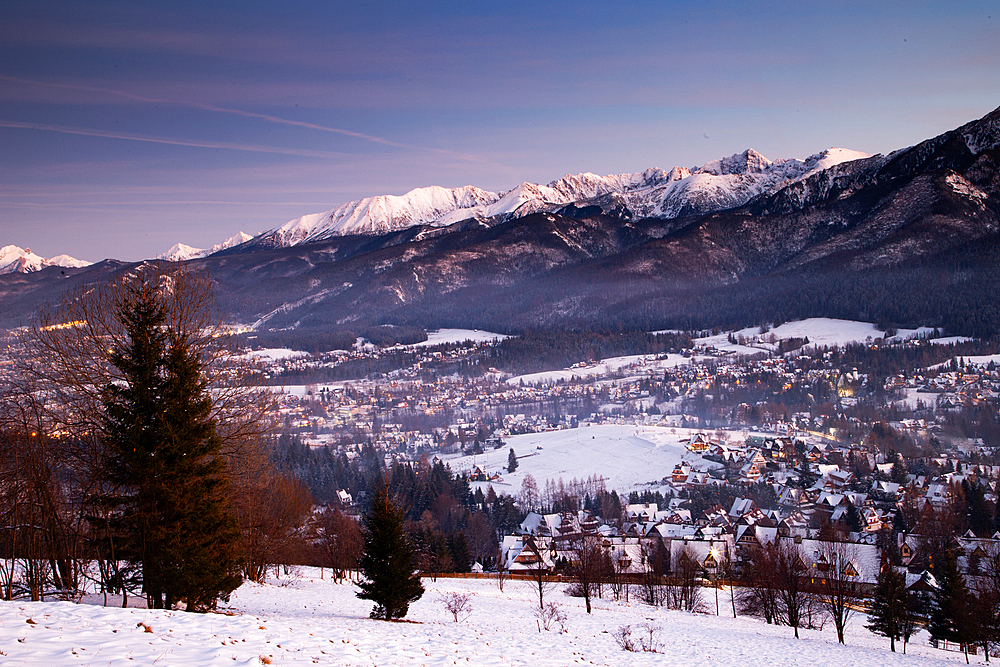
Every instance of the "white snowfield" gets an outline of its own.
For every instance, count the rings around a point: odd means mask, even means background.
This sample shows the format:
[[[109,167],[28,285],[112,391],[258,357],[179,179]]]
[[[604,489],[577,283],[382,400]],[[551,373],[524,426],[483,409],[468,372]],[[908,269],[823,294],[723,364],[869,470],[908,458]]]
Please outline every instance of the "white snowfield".
[[[762,333],[758,327],[750,327],[740,330],[694,339],[696,345],[716,348],[723,352],[746,356],[765,355],[777,349],[776,343],[770,343],[772,334],[775,341],[792,338],[809,338],[809,343],[805,348],[841,346],[884,338],[886,334],[871,323],[829,318],[810,318],[805,320],[788,322]],[[590,377],[601,377],[620,371],[627,375],[653,372],[704,360],[710,357],[697,354],[691,357],[671,353],[659,359],[651,355],[635,355],[610,358],[597,362],[566,369],[533,373],[508,378],[508,384],[545,385]],[[917,329],[899,329],[890,340],[901,341],[931,335],[933,328],[922,327]],[[970,341],[969,337],[951,336],[928,340],[933,344],[947,344]],[[729,335],[746,339],[747,345],[729,342]],[[650,332],[655,334],[682,333],[674,329]]]
[[[628,376],[632,373],[644,373],[691,364],[692,358],[677,354],[667,354],[661,359],[654,355],[632,355],[608,358],[598,362],[581,365],[572,368],[553,371],[546,371],[510,377],[506,383],[513,385],[547,385],[569,380],[591,377],[602,377],[619,371]],[[759,349],[747,348],[747,354],[762,353]]]
[[[247,356],[253,359],[257,359],[274,361],[278,361],[304,357],[310,356],[305,352],[293,350],[286,348],[268,348],[249,352]]]
[[[585,425],[572,429],[512,436],[505,439],[505,446],[479,455],[445,459],[454,472],[469,472],[475,464],[482,467],[490,474],[501,473],[502,483],[492,482],[498,492],[516,496],[526,475],[532,475],[542,490],[546,480],[570,482],[573,478],[583,481],[595,474],[604,478],[607,490],[628,491],[639,488],[659,488],[662,478],[671,474],[675,465],[682,461],[697,462],[699,470],[718,465],[702,459],[701,455],[689,452],[681,441],[697,431],[684,428],[605,424],[601,425]],[[518,466],[514,473],[506,473],[508,455],[512,447],[518,459]],[[742,438],[741,432],[731,432],[730,439]]]
[[[821,630],[800,630],[801,639],[795,640],[791,629],[748,618],[733,619],[726,590],[719,595],[720,616],[716,617],[714,591],[703,589],[709,614],[694,614],[605,599],[593,600],[594,612],[586,615],[582,599],[567,597],[558,586],[548,592],[545,600],[557,603],[566,616],[565,631],[539,629],[534,613],[539,601],[527,582],[507,581],[501,593],[493,579],[424,579],[425,595],[411,606],[405,623],[369,620],[372,603],[355,598],[356,587],[320,579],[317,569],[304,569],[303,575],[266,585],[244,584],[219,614],[190,614],[179,611],[126,609],[60,602],[0,602],[0,666],[113,666],[202,667],[317,664],[347,667],[398,666],[565,667],[570,665],[711,667],[752,665],[822,667],[915,667],[965,663],[962,654],[931,648],[922,630],[908,646],[907,655],[889,652],[888,641],[863,629],[864,617],[856,617],[848,627],[845,646],[838,645],[831,621]],[[612,637],[619,626],[630,625],[636,637],[645,623],[657,629],[660,653],[625,653]],[[464,621],[456,624],[441,602],[441,595],[452,592],[470,595],[472,611]]]
[[[758,327],[750,327],[731,333],[738,338],[742,336],[748,339],[758,338],[765,342],[773,334],[776,339],[801,338],[808,337],[809,341],[807,347],[828,346],[841,346],[851,343],[861,343],[886,337],[886,333],[877,329],[873,323],[827,318],[810,318],[805,320],[788,322],[762,333]],[[898,329],[890,340],[907,340],[931,334],[933,329],[926,327],[915,329]],[[696,339],[695,343],[713,345],[720,349],[729,349],[735,346],[727,341],[730,333],[725,333],[705,338]],[[930,342],[938,344],[946,344],[971,340],[963,337],[934,338]]]
[[[404,347],[427,347],[445,344],[455,344],[470,341],[477,343],[500,341],[509,337],[505,335],[479,330],[457,329],[440,329],[427,332],[427,340],[416,344]]]

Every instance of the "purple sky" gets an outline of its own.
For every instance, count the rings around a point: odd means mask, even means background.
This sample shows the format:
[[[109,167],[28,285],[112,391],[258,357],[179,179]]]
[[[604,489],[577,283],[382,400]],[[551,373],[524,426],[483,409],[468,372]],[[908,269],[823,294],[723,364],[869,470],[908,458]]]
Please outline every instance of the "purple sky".
[[[994,2],[906,3],[768,3],[765,10],[746,2],[400,3],[368,2],[74,2],[5,0],[0,6],[0,245],[15,244],[47,257],[65,253],[85,259],[139,259],[163,252],[177,241],[205,248],[242,230],[252,234],[362,196],[403,193],[415,187],[475,185],[497,191],[585,171],[603,174],[696,165],[752,147],[769,158],[808,156],[832,145],[883,154],[951,129],[1000,106],[1000,7]]]

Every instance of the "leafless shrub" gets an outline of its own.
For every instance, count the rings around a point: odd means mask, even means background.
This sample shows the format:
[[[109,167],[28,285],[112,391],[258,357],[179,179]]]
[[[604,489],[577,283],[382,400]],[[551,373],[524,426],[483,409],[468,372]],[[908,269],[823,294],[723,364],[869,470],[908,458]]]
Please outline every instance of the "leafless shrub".
[[[644,652],[659,653],[662,646],[658,636],[662,628],[650,622],[638,625],[646,633],[637,637],[632,637],[632,629],[631,625],[620,626],[612,635],[619,646],[624,650],[630,652]]]
[[[549,601],[540,609],[535,612],[536,617],[540,622],[542,627],[547,631],[558,625],[559,633],[566,632],[566,616],[559,605]]]
[[[647,632],[648,637],[643,637],[639,639],[639,644],[643,652],[659,653],[661,646],[658,636],[662,628],[650,622],[646,622],[638,626]]]
[[[451,592],[443,595],[439,598],[447,611],[452,614],[456,623],[467,618],[472,611],[471,594],[463,594],[455,592]]]
[[[618,645],[624,650],[629,652],[633,652],[637,650],[635,642],[631,635],[631,625],[625,625],[620,627],[612,633],[612,635]]]

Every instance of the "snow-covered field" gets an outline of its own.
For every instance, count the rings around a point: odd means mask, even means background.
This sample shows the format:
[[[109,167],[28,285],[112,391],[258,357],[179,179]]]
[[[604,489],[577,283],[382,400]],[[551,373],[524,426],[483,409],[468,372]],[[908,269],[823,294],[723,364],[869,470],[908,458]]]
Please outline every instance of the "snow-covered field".
[[[673,368],[691,363],[691,358],[678,354],[670,354],[659,360],[655,356],[633,355],[608,358],[600,362],[568,369],[540,372],[511,377],[507,379],[508,384],[517,385],[523,383],[529,385],[544,385],[556,383],[560,381],[568,381],[574,378],[601,377],[620,371],[627,375],[630,371],[647,373],[653,371]],[[760,353],[760,350],[752,350],[752,352]]]
[[[267,361],[279,361],[310,356],[305,352],[292,350],[285,348],[268,348],[249,352],[248,356],[253,359],[257,359]]]
[[[794,640],[791,629],[748,618],[732,618],[726,591],[719,597],[721,616],[716,617],[713,590],[703,590],[710,614],[691,614],[633,603],[595,600],[593,615],[586,615],[582,600],[565,596],[558,587],[546,595],[566,613],[565,631],[540,629],[535,616],[538,598],[527,583],[507,581],[502,594],[493,580],[453,579],[424,580],[425,596],[412,605],[405,623],[369,620],[370,603],[355,598],[356,587],[319,579],[317,570],[305,569],[301,575],[266,585],[246,584],[236,591],[222,614],[189,614],[185,612],[120,608],[58,602],[0,602],[0,666],[128,665],[196,667],[312,664],[360,667],[477,665],[494,667],[593,665],[674,665],[681,667],[760,665],[826,667],[964,664],[963,654],[933,649],[922,631],[908,647],[908,655],[889,653],[888,641],[864,630],[862,617],[856,617],[848,627],[846,647],[837,644],[832,622],[821,631],[801,630],[801,639]],[[624,653],[612,636],[620,626],[631,625],[634,637],[645,623],[656,629],[661,653]],[[440,598],[451,591],[471,595],[472,611],[464,621],[455,624]]]
[[[498,493],[505,492],[514,496],[519,491],[525,475],[532,474],[541,489],[547,479],[569,483],[574,478],[582,481],[594,474],[604,477],[606,488],[627,491],[653,483],[657,489],[662,478],[670,475],[675,465],[682,460],[699,462],[699,469],[715,465],[688,451],[680,441],[696,431],[680,428],[627,425],[583,425],[574,429],[512,436],[505,439],[506,446],[479,455],[450,458],[446,461],[454,472],[467,472],[475,465],[481,466],[490,474],[498,472],[502,474],[502,483],[493,483]],[[510,448],[514,449],[518,462],[518,469],[512,474],[505,473]],[[732,438],[743,436],[733,433]]]
[[[731,333],[738,338],[742,336],[747,339],[758,338],[766,341],[773,334],[776,339],[801,338],[808,337],[810,346],[842,346],[850,343],[865,342],[869,337],[873,340],[885,337],[885,332],[878,330],[872,323],[826,318],[810,318],[805,320],[784,323],[761,335],[759,327],[750,327]],[[719,350],[733,350],[744,355],[758,350],[728,343],[729,332],[718,335],[697,339],[696,343],[716,346]],[[893,340],[905,340],[931,334],[933,329],[922,327],[917,329],[898,329]],[[966,337],[945,337],[931,340],[932,343],[947,344],[972,340]]]
[[[456,329],[441,329],[427,332],[428,340],[406,347],[423,347],[434,346],[449,343],[461,343],[466,341],[481,342],[489,342],[505,340],[508,336],[501,334],[478,330]]]
[[[882,338],[886,335],[871,323],[827,318],[811,318],[804,320],[785,323],[761,335],[759,327],[749,327],[741,330],[695,339],[695,344],[716,348],[721,351],[737,355],[764,355],[777,350],[777,345],[769,343],[772,333],[775,340],[794,338],[809,338],[809,347],[839,346]],[[572,368],[534,373],[511,377],[506,381],[511,384],[545,385],[576,378],[601,377],[620,371],[628,375],[631,370],[636,374],[660,371],[712,358],[701,355],[689,357],[672,353],[659,360],[654,356],[637,355],[608,358],[599,362]],[[899,329],[891,340],[905,340],[931,334],[933,329],[922,327],[918,329]],[[971,341],[969,337],[953,336],[930,340],[934,344],[947,344]],[[750,344],[744,345],[729,342],[730,335],[747,340]],[[679,333],[675,330],[663,330],[651,333]]]

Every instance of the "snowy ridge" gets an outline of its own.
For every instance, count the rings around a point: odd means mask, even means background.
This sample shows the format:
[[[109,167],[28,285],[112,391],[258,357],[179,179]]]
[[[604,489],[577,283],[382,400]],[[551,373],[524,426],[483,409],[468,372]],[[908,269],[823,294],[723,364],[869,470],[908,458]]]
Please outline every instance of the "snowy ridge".
[[[308,215],[298,218],[267,234],[271,235],[276,245],[288,246],[348,234],[363,234],[384,233],[420,224],[432,224],[443,220],[443,224],[480,216],[485,206],[498,200],[496,194],[471,186],[449,189],[436,186],[415,189],[401,196],[386,195],[368,198],[343,204],[323,213]],[[466,215],[454,220],[451,215],[457,211],[468,211]]]
[[[175,262],[205,257],[225,249],[230,248],[250,240],[254,237],[241,231],[236,235],[218,244],[213,245],[210,249],[202,249],[193,247],[182,243],[178,243],[171,247],[166,253],[156,256],[157,259]]]
[[[258,237],[270,245],[288,246],[319,241],[342,235],[387,233],[417,225],[445,226],[470,219],[500,222],[540,212],[554,212],[570,204],[624,206],[632,217],[652,217],[667,218],[740,206],[758,195],[774,192],[787,185],[839,164],[868,157],[865,153],[839,148],[831,148],[804,160],[792,159],[771,161],[752,149],[693,168],[675,167],[669,171],[654,167],[637,173],[602,176],[591,173],[567,175],[546,185],[524,182],[503,193],[494,193],[471,186],[449,189],[436,186],[415,189],[401,196],[383,195],[342,204],[325,212],[303,216]]]
[[[74,258],[64,254],[48,259],[42,257],[34,253],[29,249],[25,249],[12,245],[0,247],[0,274],[19,273],[27,273],[37,271],[50,266],[58,266],[68,268],[80,268],[88,266],[93,263]]]

